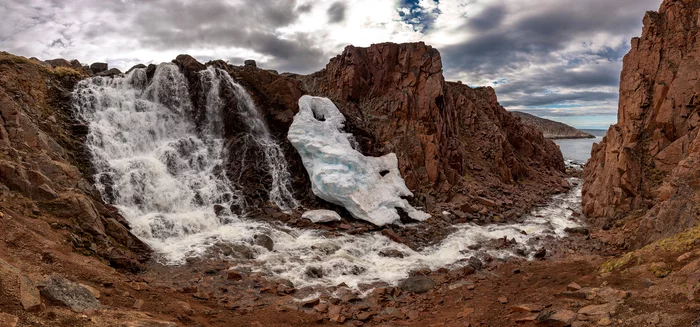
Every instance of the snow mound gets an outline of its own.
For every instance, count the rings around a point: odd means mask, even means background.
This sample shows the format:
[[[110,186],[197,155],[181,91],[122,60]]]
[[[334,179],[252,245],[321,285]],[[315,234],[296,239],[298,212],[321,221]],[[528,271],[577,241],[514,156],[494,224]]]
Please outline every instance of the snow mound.
[[[307,219],[314,223],[322,223],[336,221],[340,221],[342,220],[339,214],[334,211],[330,210],[312,210],[304,213],[302,216],[303,219]]]
[[[428,219],[430,215],[414,208],[402,197],[413,196],[400,175],[397,156],[391,153],[381,157],[366,157],[351,147],[352,135],[341,130],[344,126],[345,118],[330,99],[318,97],[304,96],[299,101],[299,111],[295,116],[288,133],[288,138],[300,155],[311,180],[313,194],[329,202],[344,206],[355,218],[364,220],[378,226],[395,223],[401,219],[397,209],[403,210],[410,218],[420,221]]]

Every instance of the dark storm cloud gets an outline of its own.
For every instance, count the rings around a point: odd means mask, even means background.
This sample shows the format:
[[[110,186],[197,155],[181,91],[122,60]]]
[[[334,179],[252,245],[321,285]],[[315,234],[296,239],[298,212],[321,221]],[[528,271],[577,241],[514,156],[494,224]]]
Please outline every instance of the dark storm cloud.
[[[523,106],[551,105],[564,101],[588,101],[593,102],[612,98],[612,93],[591,91],[595,88],[614,88],[618,85],[622,57],[629,49],[629,43],[597,50],[572,51],[571,48],[596,48],[591,43],[576,44],[580,40],[599,35],[609,35],[615,37],[622,35],[636,36],[641,33],[641,22],[645,11],[658,8],[660,0],[593,0],[572,2],[556,6],[549,6],[530,1],[535,9],[530,14],[513,12],[511,8],[503,4],[489,7],[475,15],[467,15],[462,25],[456,30],[468,31],[471,35],[465,42],[441,48],[448,76],[461,76],[474,81],[501,81],[496,89],[500,97],[509,99],[505,104]],[[581,90],[577,92],[556,91],[562,88],[569,88]]]
[[[196,3],[187,3],[169,0],[160,0],[141,6],[131,26],[134,35],[144,46],[158,49],[191,48],[230,46],[246,48],[274,58],[269,68],[307,72],[317,68],[325,58],[320,48],[308,35],[299,33],[289,36],[282,37],[274,31],[278,28],[283,27],[295,22],[299,11],[310,10],[310,8],[295,8],[295,1],[260,0],[243,5],[220,1],[208,2],[206,6]]]
[[[345,20],[345,14],[346,6],[344,3],[340,2],[336,2],[331,5],[327,11],[330,23],[337,23],[341,22]]]

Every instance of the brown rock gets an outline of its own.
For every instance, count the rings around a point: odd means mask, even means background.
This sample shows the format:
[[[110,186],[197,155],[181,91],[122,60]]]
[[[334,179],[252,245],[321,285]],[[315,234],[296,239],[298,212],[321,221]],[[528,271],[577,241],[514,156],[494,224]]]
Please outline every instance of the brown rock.
[[[544,308],[543,306],[535,304],[520,304],[522,305],[517,305],[510,308],[511,312],[521,312],[534,313],[542,311]]]
[[[502,296],[498,298],[498,301],[502,304],[506,304],[508,303],[508,299],[505,297]]]
[[[20,301],[24,310],[31,311],[40,309],[41,305],[41,300],[40,293],[36,284],[28,277],[24,275],[20,276]]]
[[[551,311],[544,311],[539,314],[536,319],[538,326],[557,327],[563,327],[570,326],[576,319],[576,313],[569,310],[563,309]]]
[[[13,327],[17,326],[19,319],[18,317],[13,315],[1,312],[0,313],[0,326]]]
[[[144,300],[140,299],[136,299],[132,307],[136,310],[140,310],[143,306],[145,304]]]
[[[574,282],[571,282],[571,283],[567,285],[567,290],[573,292],[581,290],[581,286],[578,284]]]
[[[598,227],[610,227],[618,217],[626,217],[628,213],[637,210],[644,214],[632,238],[626,242],[631,246],[641,246],[681,231],[698,223],[695,217],[699,209],[694,205],[700,198],[700,140],[695,129],[700,122],[696,107],[700,102],[700,85],[696,84],[700,50],[689,40],[697,38],[699,32],[698,17],[700,10],[693,0],[664,0],[658,12],[647,12],[641,38],[633,38],[630,52],[625,56],[621,75],[618,123],[610,128],[602,141],[593,147],[591,160],[585,166],[582,196],[584,214]]]

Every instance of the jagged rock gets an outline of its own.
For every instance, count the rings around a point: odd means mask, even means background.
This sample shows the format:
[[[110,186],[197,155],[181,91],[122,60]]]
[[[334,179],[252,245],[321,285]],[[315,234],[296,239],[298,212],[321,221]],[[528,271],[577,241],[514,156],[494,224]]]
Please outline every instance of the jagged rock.
[[[627,241],[629,245],[640,246],[697,225],[700,208],[695,205],[700,199],[700,140],[696,128],[700,124],[700,114],[696,109],[700,99],[700,86],[695,82],[700,61],[699,50],[694,41],[698,37],[700,8],[695,0],[664,0],[658,12],[646,12],[642,37],[632,38],[630,52],[624,57],[621,78],[618,123],[609,129],[604,139],[592,148],[592,157],[584,169],[583,212],[597,227],[609,227],[616,220],[635,210],[645,213],[634,236]]]
[[[436,285],[435,281],[430,278],[426,276],[414,276],[406,279],[402,281],[400,285],[400,289],[405,292],[414,293],[419,293],[417,294],[425,293],[433,289]]]
[[[256,61],[254,60],[245,60],[244,62],[244,66],[247,67],[257,67]]]
[[[93,74],[97,74],[108,70],[108,65],[107,63],[103,63],[97,62],[90,65],[90,70]]]
[[[69,307],[72,310],[76,312],[81,312],[89,310],[95,310],[100,307],[100,303],[89,290],[76,283],[71,282],[63,277],[57,275],[53,275],[41,282],[40,287],[39,285],[41,295],[48,300],[55,303]]]

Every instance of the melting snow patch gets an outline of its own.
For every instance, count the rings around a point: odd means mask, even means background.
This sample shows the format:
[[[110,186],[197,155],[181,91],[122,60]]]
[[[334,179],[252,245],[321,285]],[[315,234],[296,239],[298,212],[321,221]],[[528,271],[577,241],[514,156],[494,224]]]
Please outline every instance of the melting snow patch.
[[[322,223],[336,221],[340,221],[342,220],[338,213],[334,211],[330,210],[312,210],[304,213],[302,216],[303,219],[307,219],[315,223]]]
[[[412,219],[420,221],[427,220],[431,216],[412,207],[402,196],[413,196],[400,175],[396,154],[391,153],[381,157],[367,157],[353,149],[350,141],[352,135],[341,130],[344,126],[345,118],[330,99],[318,97],[304,96],[299,101],[300,110],[295,116],[288,133],[288,138],[300,155],[311,180],[313,193],[326,201],[343,206],[356,218],[367,221],[379,226],[394,223],[401,220],[397,209],[405,211]]]

